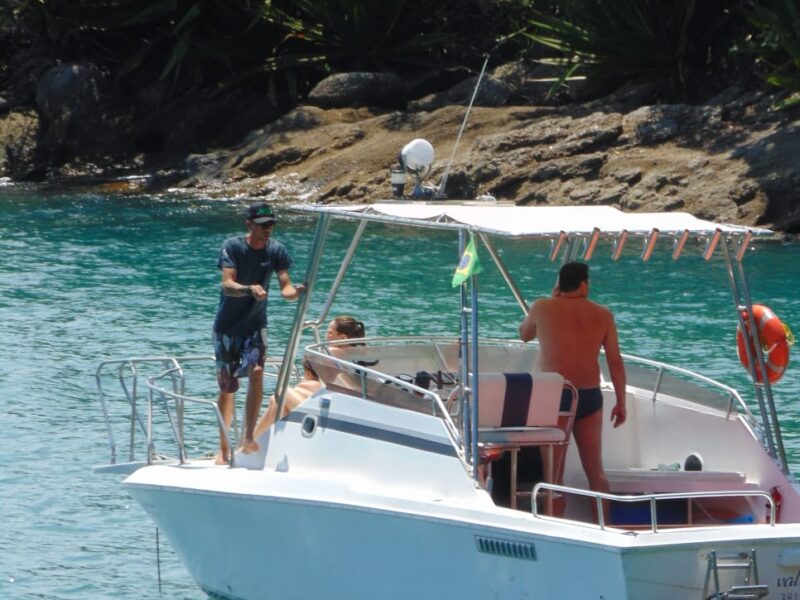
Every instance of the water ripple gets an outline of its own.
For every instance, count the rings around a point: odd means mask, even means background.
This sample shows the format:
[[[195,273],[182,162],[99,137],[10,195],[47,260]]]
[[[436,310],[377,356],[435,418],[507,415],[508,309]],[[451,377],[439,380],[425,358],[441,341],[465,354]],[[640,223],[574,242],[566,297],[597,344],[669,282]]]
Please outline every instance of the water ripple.
[[[163,593],[159,596],[155,562],[155,528],[142,511],[119,487],[119,477],[94,475],[90,468],[109,459],[105,427],[95,394],[94,371],[102,358],[164,353],[211,354],[210,329],[219,294],[218,249],[223,239],[242,230],[241,199],[233,203],[185,198],[170,198],[37,195],[28,190],[5,187],[0,191],[0,323],[0,384],[4,401],[0,421],[0,545],[0,599],[204,598],[162,537],[161,548]],[[599,247],[592,262],[592,297],[615,310],[623,351],[684,365],[746,390],[747,378],[735,355],[735,319],[723,268],[713,269],[690,251],[676,270],[669,260],[623,261],[612,269],[609,248]],[[356,314],[372,335],[435,333],[456,335],[459,291],[449,285],[456,260],[453,234],[435,234],[427,239],[375,225],[367,228],[361,253],[356,257],[332,312]],[[788,324],[800,326],[800,263],[797,245],[774,245],[747,256],[754,299],[766,301]],[[480,290],[483,331],[497,337],[515,338],[522,312],[485,256]],[[558,267],[554,263],[538,274],[529,269],[547,254],[548,248],[510,240],[497,246],[527,299],[549,294]],[[791,403],[800,391],[797,370],[791,370],[776,387],[791,461],[800,465],[800,407]],[[289,217],[281,219],[275,236],[287,242],[298,261],[293,273],[302,273],[314,226],[307,218]],[[270,312],[270,355],[280,356],[295,306],[281,301],[273,288]],[[332,227],[327,257],[343,257],[355,228],[351,223]],[[318,312],[340,263],[334,258],[323,265],[320,286],[310,303]]]

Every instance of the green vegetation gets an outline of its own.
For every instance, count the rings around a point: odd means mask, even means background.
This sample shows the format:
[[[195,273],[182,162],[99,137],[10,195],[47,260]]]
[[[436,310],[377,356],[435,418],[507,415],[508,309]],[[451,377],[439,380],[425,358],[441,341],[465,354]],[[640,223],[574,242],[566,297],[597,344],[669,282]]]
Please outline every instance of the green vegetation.
[[[14,22],[16,29],[27,33],[29,53],[51,62],[88,59],[115,76],[118,83],[131,89],[155,81],[169,83],[168,95],[176,95],[190,90],[209,89],[235,79],[242,73],[259,66],[271,53],[271,46],[265,40],[276,39],[278,34],[261,16],[263,0],[147,0],[26,0],[18,3],[14,10],[0,8],[0,25]]]
[[[627,80],[654,84],[661,98],[679,97],[720,68],[724,63],[728,45],[737,32],[737,13],[735,3],[714,0],[553,0],[545,9],[536,11],[536,17],[531,20],[532,29],[528,34],[534,41],[556,51],[549,61],[563,68],[563,76],[584,76],[599,89],[615,87]]]
[[[264,19],[280,31],[280,42],[275,46],[274,53],[264,63],[264,70],[284,74],[291,89],[301,92],[329,73],[352,71],[375,71],[408,74],[445,60],[446,48],[455,45],[455,33],[440,29],[441,17],[446,15],[445,3],[426,3],[413,0],[374,0],[370,1],[338,0],[296,0],[281,7],[277,2],[264,7]]]
[[[355,70],[391,71],[404,76],[455,65],[477,68],[486,52],[493,51],[493,63],[522,57],[558,66],[561,77],[584,76],[599,94],[627,81],[652,83],[663,100],[688,99],[728,84],[755,64],[764,80],[791,93],[800,92],[800,0],[443,0],[437,3],[423,0],[6,0],[0,3],[0,90],[28,76],[32,65],[88,59],[113,76],[121,94],[135,92],[144,86],[158,84],[167,99],[200,92],[210,94],[237,87],[270,91],[276,103],[301,96],[328,73]]]
[[[525,4],[500,0],[450,0],[433,3],[421,0],[26,0],[0,4],[0,57],[7,78],[12,76],[14,62],[23,47],[27,55],[51,62],[88,59],[112,74],[122,89],[134,90],[155,80],[169,85],[168,97],[201,91],[211,93],[233,86],[275,86],[275,73],[285,74],[299,95],[328,73],[352,70],[392,71],[404,76],[434,67],[475,63],[509,24],[509,19],[516,14],[517,25],[523,21],[521,10],[502,10],[503,18],[488,27],[489,15],[498,4],[515,9]]]
[[[787,90],[791,93],[779,106],[791,106],[800,103],[800,4],[795,0],[767,0],[760,3],[754,3],[746,12],[746,17],[755,30],[745,41],[743,46],[751,55],[755,56],[758,73],[774,86]]]

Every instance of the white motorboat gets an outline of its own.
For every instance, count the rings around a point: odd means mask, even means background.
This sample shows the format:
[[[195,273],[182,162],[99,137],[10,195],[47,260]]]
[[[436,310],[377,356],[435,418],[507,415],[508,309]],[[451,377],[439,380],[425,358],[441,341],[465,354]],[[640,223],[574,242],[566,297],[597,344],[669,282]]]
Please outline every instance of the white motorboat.
[[[384,202],[358,206],[297,206],[292,209],[318,217],[307,273],[308,291],[301,300],[275,389],[280,404],[302,352],[312,360],[327,385],[262,435],[258,454],[236,454],[228,466],[189,457],[184,412],[189,403],[204,405],[215,416],[202,423],[209,438],[220,421],[211,393],[203,399],[190,385],[190,362],[214,369],[208,357],[156,357],[105,362],[98,370],[98,386],[105,415],[110,410],[104,377],[113,368],[123,386],[131,421],[130,463],[118,464],[111,426],[112,462],[105,471],[132,471],[123,484],[163,531],[199,586],[212,597],[248,600],[267,598],[590,598],[610,600],[744,598],[800,599],[800,494],[788,468],[770,384],[760,343],[745,345],[759,411],[754,416],[736,390],[689,370],[626,355],[628,420],[622,428],[604,432],[603,458],[612,493],[590,492],[570,437],[575,405],[561,406],[562,389],[571,387],[556,374],[534,373],[537,345],[481,337],[477,288],[471,278],[461,286],[461,328],[450,337],[367,338],[358,346],[318,342],[298,352],[302,333],[309,328],[317,334],[369,222],[428,230],[452,230],[462,249],[473,234],[499,268],[522,312],[528,307],[494,244],[500,238],[551,241],[550,260],[590,259],[600,245],[610,247],[615,259],[640,260],[669,247],[676,269],[689,246],[728,274],[741,327],[751,339],[758,329],[742,262],[752,239],[770,231],[707,222],[685,214],[624,213],[611,207],[519,207],[493,202]],[[356,221],[358,226],[320,315],[307,313],[332,218]],[[538,481],[516,467],[519,449],[537,446],[544,461]],[[155,440],[158,418],[166,418],[179,458],[165,461]],[[516,422],[498,416],[521,386],[526,409]],[[511,457],[509,477],[503,483],[490,460],[503,452]],[[134,435],[142,431],[148,458],[133,462]],[[606,413],[614,404],[613,390],[607,376],[602,383]],[[641,241],[642,255],[631,258],[634,240]],[[508,506],[494,501],[502,485]],[[147,402],[136,397],[147,384]],[[662,465],[667,456],[679,464]]]

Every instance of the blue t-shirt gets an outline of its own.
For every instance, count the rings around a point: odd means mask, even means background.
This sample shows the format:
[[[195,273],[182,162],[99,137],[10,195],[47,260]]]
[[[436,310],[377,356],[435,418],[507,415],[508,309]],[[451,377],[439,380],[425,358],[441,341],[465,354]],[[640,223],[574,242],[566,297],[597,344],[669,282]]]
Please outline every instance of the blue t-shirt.
[[[285,247],[278,241],[270,239],[265,248],[256,250],[250,247],[245,236],[236,236],[228,239],[223,243],[218,260],[218,268],[234,268],[236,272],[235,282],[245,285],[259,284],[267,291],[273,273],[289,269],[292,264],[292,259]],[[267,321],[267,299],[258,302],[253,296],[233,297],[221,293],[219,306],[214,324],[214,331],[220,334],[243,337],[251,335],[257,331],[266,327]]]

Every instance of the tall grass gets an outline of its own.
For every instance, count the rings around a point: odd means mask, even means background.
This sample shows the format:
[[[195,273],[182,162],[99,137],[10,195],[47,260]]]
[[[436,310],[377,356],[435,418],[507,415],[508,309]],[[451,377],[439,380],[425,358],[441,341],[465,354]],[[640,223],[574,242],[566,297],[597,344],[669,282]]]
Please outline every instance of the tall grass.
[[[625,81],[646,82],[654,85],[661,97],[673,99],[683,97],[723,65],[732,39],[737,33],[741,22],[739,2],[719,0],[552,0],[535,10],[528,37],[552,51],[546,60],[561,67],[563,77],[583,76],[600,89],[608,89]]]
[[[742,46],[756,57],[757,73],[773,86],[787,90],[790,95],[778,103],[778,107],[788,107],[800,104],[800,3],[795,0],[765,0],[748,5],[746,15],[754,30]]]

